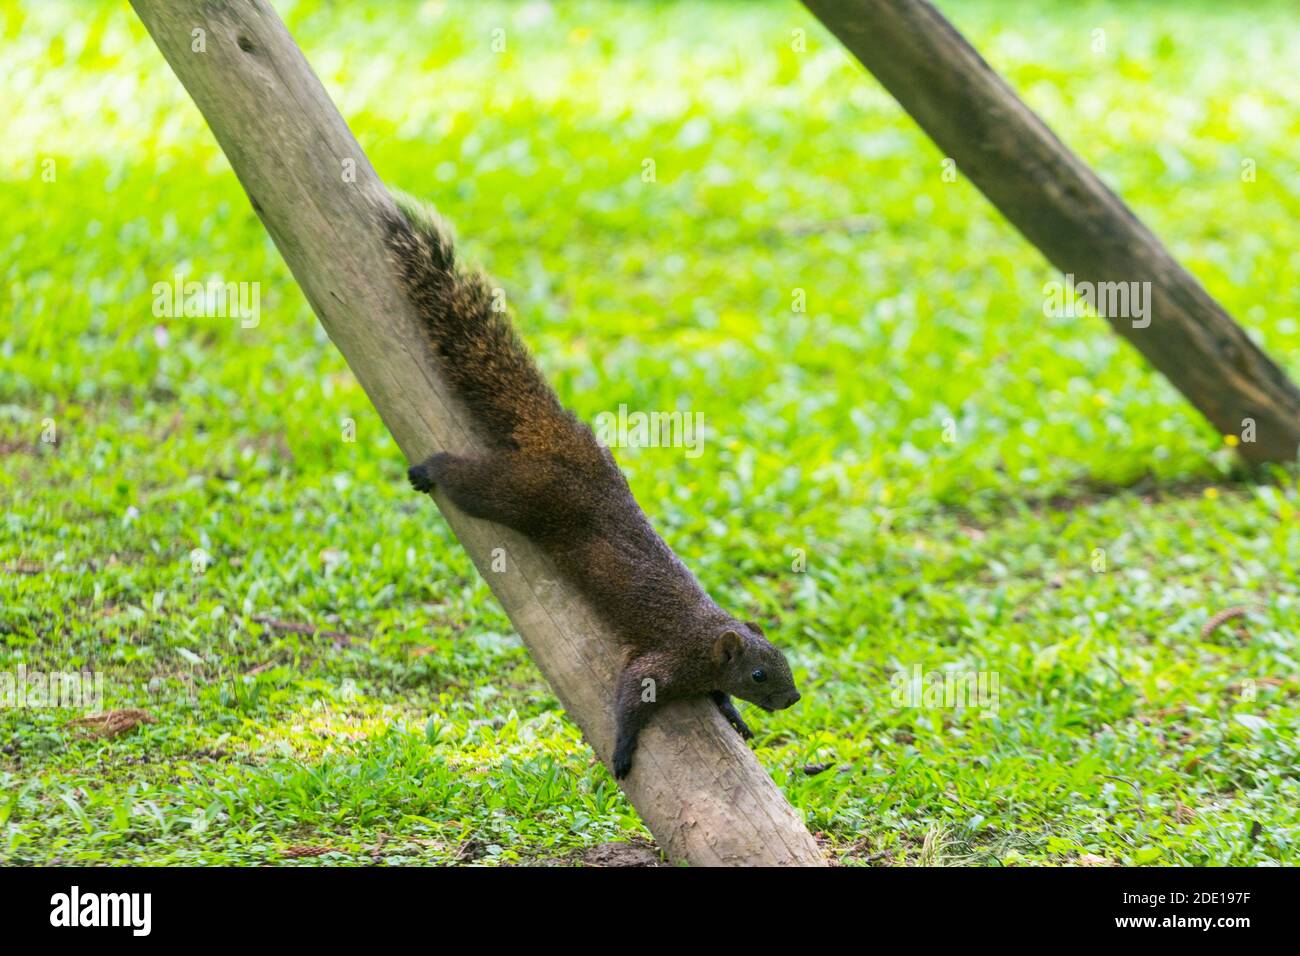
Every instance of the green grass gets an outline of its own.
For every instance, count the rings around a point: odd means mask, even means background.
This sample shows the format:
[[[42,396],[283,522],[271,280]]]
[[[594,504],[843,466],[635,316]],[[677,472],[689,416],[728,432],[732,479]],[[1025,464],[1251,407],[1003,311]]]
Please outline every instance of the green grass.
[[[1300,602],[1300,491],[1294,470],[1246,478],[1221,437],[1099,320],[1044,317],[1042,286],[1056,276],[965,181],[944,182],[939,152],[795,2],[596,3],[303,3],[276,4],[385,180],[434,201],[507,290],[527,336],[566,402],[587,418],[618,408],[703,412],[709,435],[698,459],[672,448],[619,451],[636,493],[666,537],[725,605],[762,619],[792,658],[805,700],[782,714],[752,713],[757,755],[835,857],[857,863],[1071,864],[1087,853],[1117,863],[1245,865],[1300,861],[1300,713],[1295,620]],[[0,669],[101,670],[108,708],[144,707],[157,721],[109,741],[84,735],[67,709],[0,709],[0,862],[287,864],[298,846],[329,849],[301,864],[575,861],[591,845],[645,831],[570,722],[432,506],[407,490],[402,456],[304,301],[198,114],[124,3],[4,1],[0,267]],[[1293,83],[1300,10],[1279,0],[1236,15],[1211,2],[953,2],[942,5],[988,58],[1294,376],[1300,375],[1300,171]],[[153,317],[151,286],[175,275],[261,284],[261,320]],[[999,678],[998,712],[898,705],[890,675],[922,670],[988,673]],[[319,626],[357,639],[298,635],[254,618]],[[1204,637],[1208,617],[1235,604],[1256,609]],[[793,29],[807,30],[807,52],[791,51]]]

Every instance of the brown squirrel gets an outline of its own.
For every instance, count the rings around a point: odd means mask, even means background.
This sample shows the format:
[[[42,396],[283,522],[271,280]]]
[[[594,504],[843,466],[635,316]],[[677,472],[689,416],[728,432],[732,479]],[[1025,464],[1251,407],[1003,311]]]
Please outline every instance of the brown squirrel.
[[[563,407],[522,344],[505,312],[493,310],[492,292],[485,275],[458,265],[451,235],[432,211],[399,195],[399,213],[385,213],[382,221],[389,253],[404,288],[422,320],[436,366],[473,416],[490,450],[470,456],[439,453],[409,469],[410,484],[423,493],[438,487],[465,513],[518,530],[545,549],[561,572],[612,626],[627,650],[616,693],[617,735],[612,768],[616,779],[628,775],[638,736],[658,701],[707,694],[745,740],[753,736],[730,699],[733,694],[770,711],[787,708],[800,699],[785,657],[753,622],[742,622],[720,609],[649,523],[609,450],[597,441],[591,429]]]

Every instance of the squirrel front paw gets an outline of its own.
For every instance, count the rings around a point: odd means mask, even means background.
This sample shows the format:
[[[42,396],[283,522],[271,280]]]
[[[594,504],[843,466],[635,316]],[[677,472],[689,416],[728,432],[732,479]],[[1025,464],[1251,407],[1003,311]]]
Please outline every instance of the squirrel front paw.
[[[711,696],[723,716],[745,741],[754,738],[753,733],[744,721],[732,702],[729,696],[721,692],[714,692]]]

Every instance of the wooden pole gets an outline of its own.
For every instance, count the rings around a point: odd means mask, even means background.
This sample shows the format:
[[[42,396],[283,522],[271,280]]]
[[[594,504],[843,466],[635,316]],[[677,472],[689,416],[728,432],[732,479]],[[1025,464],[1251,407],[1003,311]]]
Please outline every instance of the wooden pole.
[[[389,266],[375,213],[393,207],[392,199],[268,0],[132,0],[133,7],[208,123],[303,292],[409,460],[415,462],[440,449],[464,451],[475,443],[465,413],[450,399],[422,347],[417,321]],[[669,859],[700,865],[820,865],[825,862],[801,818],[711,702],[699,700],[667,705],[641,739],[635,768],[623,788]],[[547,680],[600,757],[608,763],[613,741],[612,705],[618,650],[614,637],[556,572],[547,558],[527,540],[496,525],[468,518],[439,496],[437,505],[504,607]],[[507,571],[491,571],[494,549],[504,548]]]
[[[1240,452],[1250,463],[1294,461],[1300,444],[1300,391],[1089,167],[1062,143],[927,0],[803,0],[807,6],[900,103],[930,137],[1016,228],[1065,274],[1074,274],[1077,283],[1150,282],[1149,315],[1139,318],[1112,313],[1106,320],[1156,367],[1224,434],[1241,437]]]

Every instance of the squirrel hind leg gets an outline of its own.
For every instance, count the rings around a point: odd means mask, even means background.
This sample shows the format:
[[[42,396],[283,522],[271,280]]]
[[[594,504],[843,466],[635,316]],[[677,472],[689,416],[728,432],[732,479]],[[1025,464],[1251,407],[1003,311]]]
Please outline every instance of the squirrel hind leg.
[[[407,473],[409,482],[414,490],[423,493],[432,493],[437,485],[436,475],[437,471],[435,459],[439,458],[439,455],[435,455],[409,468]]]
[[[430,493],[436,488],[443,492],[457,508],[473,517],[491,521],[534,536],[543,532],[558,519],[566,517],[562,505],[567,499],[556,486],[555,477],[545,465],[529,456],[511,452],[489,452],[477,455],[458,455],[440,452],[411,468],[408,473],[412,486],[418,491]]]

